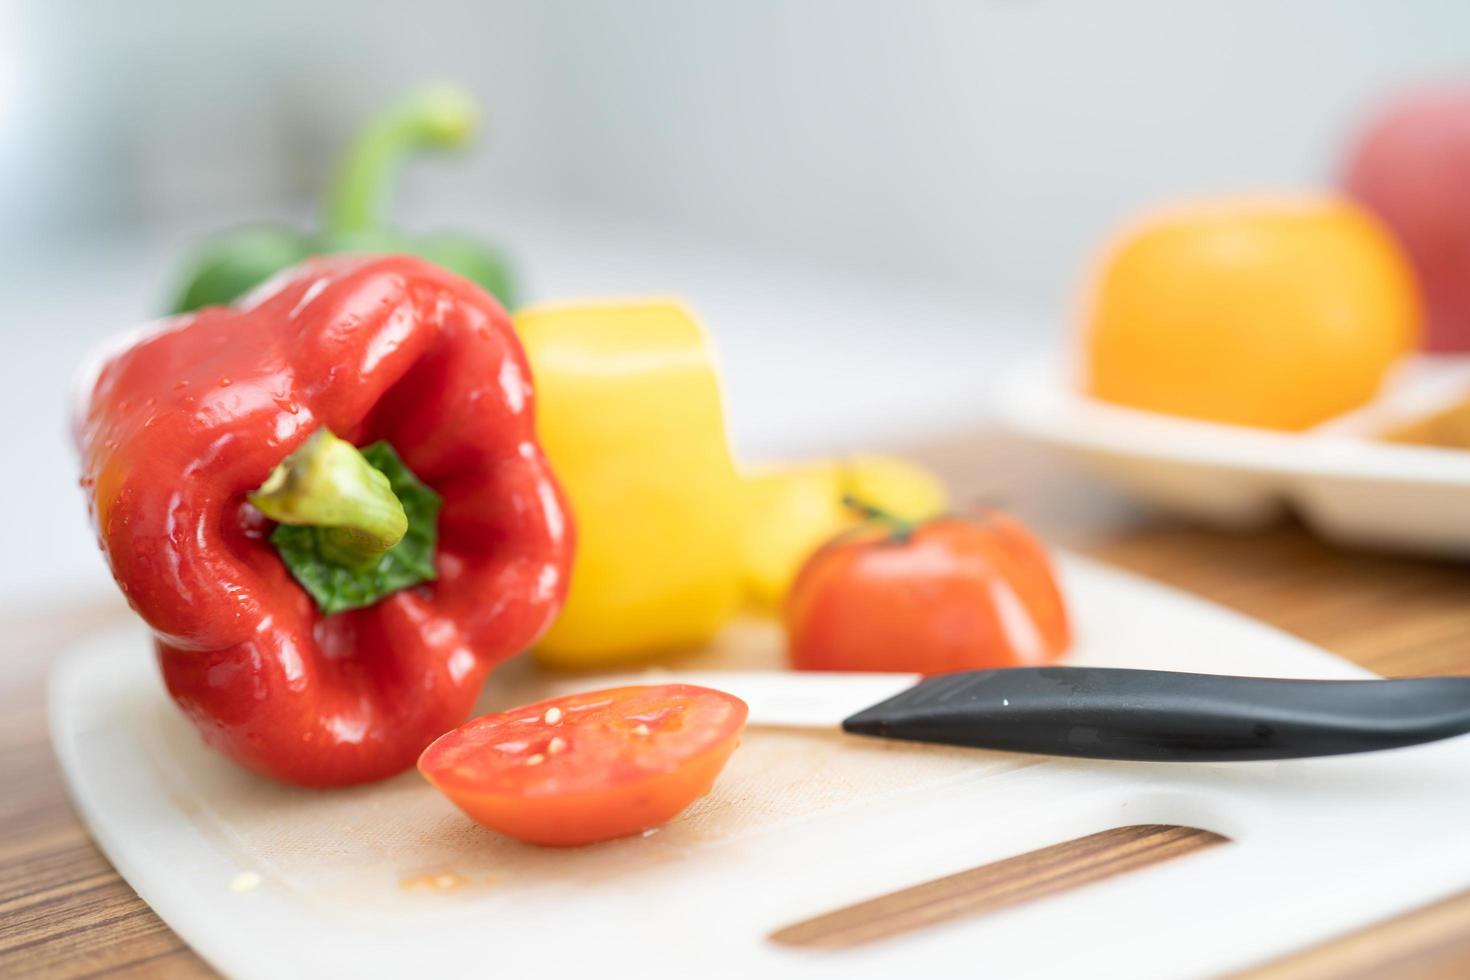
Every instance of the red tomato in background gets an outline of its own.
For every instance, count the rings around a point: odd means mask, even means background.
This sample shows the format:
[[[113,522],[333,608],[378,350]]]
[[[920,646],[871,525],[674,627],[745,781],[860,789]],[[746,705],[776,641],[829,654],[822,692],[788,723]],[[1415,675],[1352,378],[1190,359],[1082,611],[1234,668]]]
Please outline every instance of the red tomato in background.
[[[748,710],[744,702],[730,694],[691,685],[672,684],[609,689],[553,699],[477,718],[435,740],[422,754],[417,765],[424,776],[474,820],[491,829],[531,843],[558,846],[580,845],[625,836],[665,823],[709,790],[738,743]]]
[[[1470,351],[1470,192],[1470,83],[1411,94],[1390,105],[1372,119],[1349,156],[1344,181],[1347,191],[1388,225],[1402,243],[1421,284],[1427,307],[1427,348],[1444,351]]]
[[[1019,521],[998,512],[973,519],[942,518],[907,529],[870,523],[857,534],[839,536],[815,553],[800,572],[785,607],[785,622],[793,667],[808,670],[919,672],[927,675],[967,670],[1048,664],[1058,660],[1070,644],[1070,625],[1062,597],[1045,549]]]

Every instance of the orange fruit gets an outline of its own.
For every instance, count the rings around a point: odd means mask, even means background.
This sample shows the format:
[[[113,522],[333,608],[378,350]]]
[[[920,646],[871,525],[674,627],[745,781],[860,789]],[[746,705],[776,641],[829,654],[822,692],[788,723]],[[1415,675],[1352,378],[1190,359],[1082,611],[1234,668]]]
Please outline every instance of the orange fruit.
[[[1085,389],[1094,397],[1130,407],[1218,422],[1283,430],[1305,429],[1371,400],[1391,365],[1417,343],[1421,304],[1408,262],[1393,238],[1368,212],[1340,197],[1306,194],[1274,197],[1221,197],[1183,204],[1151,215],[1124,230],[1104,255],[1084,311]]]

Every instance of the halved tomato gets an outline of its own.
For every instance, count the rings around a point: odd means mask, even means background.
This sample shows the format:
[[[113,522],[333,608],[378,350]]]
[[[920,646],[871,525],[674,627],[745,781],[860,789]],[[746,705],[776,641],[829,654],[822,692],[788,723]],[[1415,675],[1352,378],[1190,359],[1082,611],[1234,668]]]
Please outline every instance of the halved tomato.
[[[477,718],[438,738],[422,754],[417,765],[423,775],[471,818],[491,829],[537,845],[571,846],[624,837],[667,822],[708,791],[738,743],[748,711],[744,702],[730,694],[694,685],[670,684],[616,688],[561,697]]]

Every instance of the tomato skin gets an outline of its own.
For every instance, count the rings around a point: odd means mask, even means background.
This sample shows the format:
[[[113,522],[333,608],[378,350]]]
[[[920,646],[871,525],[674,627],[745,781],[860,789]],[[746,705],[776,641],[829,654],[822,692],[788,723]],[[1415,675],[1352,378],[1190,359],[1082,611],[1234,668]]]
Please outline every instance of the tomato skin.
[[[875,527],[853,536],[839,536],[811,557],[798,576],[784,612],[791,662],[799,670],[918,672],[927,675],[998,667],[1043,665],[1057,661],[1070,645],[1072,629],[1046,550],[1018,520],[995,511],[976,520],[945,518],[921,524],[906,537]]]
[[[624,837],[667,822],[708,791],[738,744],[748,710],[743,701],[723,692],[691,685],[671,684],[617,688],[556,698],[477,718],[435,740],[418,759],[420,772],[464,812],[484,827],[530,843],[549,846],[575,846]]]

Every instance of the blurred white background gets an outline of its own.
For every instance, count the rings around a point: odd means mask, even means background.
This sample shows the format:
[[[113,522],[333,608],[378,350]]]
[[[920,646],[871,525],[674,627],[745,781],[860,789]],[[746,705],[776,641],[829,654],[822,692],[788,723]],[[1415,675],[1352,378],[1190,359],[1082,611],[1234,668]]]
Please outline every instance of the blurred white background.
[[[1470,5],[1461,0],[1302,0],[1289,4],[1147,0],[806,0],[572,2],[459,0],[202,3],[185,0],[0,0],[0,260],[5,270],[0,395],[12,474],[0,503],[13,520],[0,604],[37,592],[102,588],[107,581],[85,525],[65,432],[65,384],[75,362],[99,336],[157,313],[175,285],[182,254],[207,230],[272,217],[307,223],[336,154],[362,116],[420,83],[447,78],[472,88],[487,108],[486,135],[471,154],[412,167],[396,206],[406,228],[456,226],[504,243],[526,273],[531,296],[681,292],[704,314],[723,353],[736,442],[744,456],[895,443],[982,420],[988,385],[1016,354],[1059,337],[1090,251],[1119,219],[1159,198],[1236,187],[1329,182],[1355,119],[1393,90],[1470,71]]]

